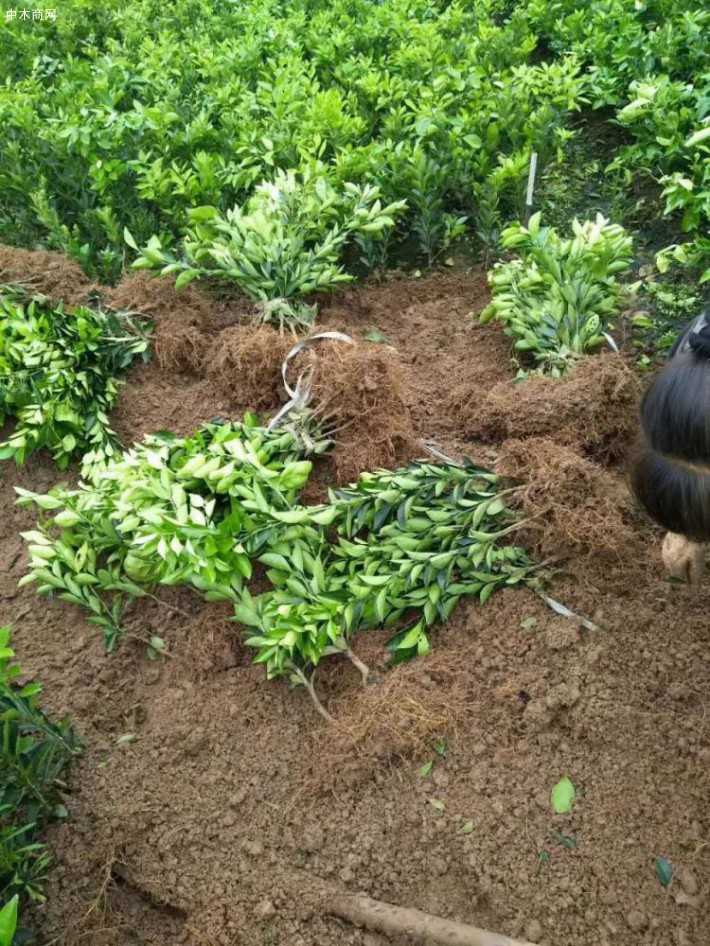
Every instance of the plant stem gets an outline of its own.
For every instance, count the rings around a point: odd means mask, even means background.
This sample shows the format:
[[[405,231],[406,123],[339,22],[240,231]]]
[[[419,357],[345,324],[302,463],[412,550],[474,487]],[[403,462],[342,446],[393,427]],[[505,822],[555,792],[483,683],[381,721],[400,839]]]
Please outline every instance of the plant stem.
[[[299,673],[301,680],[308,691],[316,709],[325,721],[331,725],[337,727],[335,719],[330,715],[321,702],[315,690],[314,682],[315,676],[315,669],[309,680],[304,673]]]
[[[150,598],[161,606],[179,614],[189,620],[193,619],[192,615],[178,607],[170,604],[161,599],[149,592],[143,590],[143,595]]]
[[[363,684],[367,685],[370,675],[370,671],[367,665],[362,661],[357,656],[350,648],[347,644],[344,652],[361,674],[363,683]]]

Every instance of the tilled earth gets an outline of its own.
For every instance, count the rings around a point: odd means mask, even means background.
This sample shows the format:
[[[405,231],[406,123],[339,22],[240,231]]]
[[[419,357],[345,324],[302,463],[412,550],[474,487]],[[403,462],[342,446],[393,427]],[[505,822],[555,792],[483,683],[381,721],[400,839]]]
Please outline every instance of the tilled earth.
[[[442,449],[493,465],[515,448],[518,466],[545,454],[527,498],[541,519],[527,537],[560,568],[550,594],[599,625],[593,632],[557,615],[528,590],[502,591],[484,607],[463,603],[433,637],[432,655],[386,673],[381,684],[364,690],[351,666],[333,660],[318,673],[320,696],[336,718],[364,721],[358,741],[328,733],[305,693],[265,681],[262,669],[252,665],[226,605],[205,603],[190,590],[171,590],[162,597],[173,609],[144,599],[132,611],[128,635],[111,655],[76,609],[15,588],[26,567],[20,530],[30,527],[32,514],[13,505],[14,485],[46,490],[59,478],[51,462],[38,457],[19,470],[6,466],[0,488],[0,621],[12,623],[19,660],[45,684],[45,705],[55,713],[70,713],[87,749],[72,771],[69,822],[52,827],[49,838],[57,857],[45,904],[33,916],[45,944],[252,946],[375,946],[388,941],[328,917],[317,895],[321,881],[551,946],[706,946],[710,942],[709,685],[708,651],[710,591],[690,592],[667,584],[660,561],[659,537],[632,508],[617,467],[633,418],[633,396],[602,405],[605,435],[570,444],[570,429],[540,430],[540,397],[524,386],[511,389],[512,427],[489,423],[487,394],[510,378],[509,343],[496,327],[479,327],[474,318],[488,299],[484,277],[475,274],[408,279],[340,293],[326,304],[319,321],[360,338],[375,330],[398,352],[401,398],[417,437],[434,438]],[[189,430],[217,414],[235,416],[255,398],[236,378],[230,398],[194,363],[181,373],[164,361],[132,370],[114,420],[127,442],[153,429]],[[212,343],[234,322],[244,323],[244,306],[219,303],[131,279],[112,292],[135,309],[152,309],[164,334],[171,311]],[[549,805],[550,787],[565,774],[581,789],[572,815],[554,816]],[[384,634],[370,634],[355,645],[369,664],[385,665]],[[171,656],[151,663],[139,639],[153,632],[165,637]],[[674,882],[664,890],[653,871],[659,856],[673,862]],[[330,482],[339,472],[325,460],[315,480]],[[525,403],[536,410],[526,447]],[[16,264],[16,279],[33,264],[29,254]],[[589,399],[599,393],[590,371]],[[419,769],[432,758],[435,762],[427,777]]]

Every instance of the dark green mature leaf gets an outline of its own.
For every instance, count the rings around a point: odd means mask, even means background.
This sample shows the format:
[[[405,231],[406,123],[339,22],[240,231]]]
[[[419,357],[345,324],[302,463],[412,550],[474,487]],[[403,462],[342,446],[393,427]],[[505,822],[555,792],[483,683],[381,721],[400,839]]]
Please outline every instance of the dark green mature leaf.
[[[13,652],[9,646],[10,634],[8,626],[0,629],[0,851],[0,903],[18,895],[23,899],[42,900],[42,887],[51,858],[38,836],[50,820],[66,817],[64,773],[74,755],[79,751],[76,737],[66,721],[55,724],[43,713],[38,704],[41,688],[35,682],[18,689],[15,682],[20,674],[20,668],[12,662]],[[4,932],[12,929],[16,915],[17,902],[14,909],[8,908],[0,914],[0,944]]]

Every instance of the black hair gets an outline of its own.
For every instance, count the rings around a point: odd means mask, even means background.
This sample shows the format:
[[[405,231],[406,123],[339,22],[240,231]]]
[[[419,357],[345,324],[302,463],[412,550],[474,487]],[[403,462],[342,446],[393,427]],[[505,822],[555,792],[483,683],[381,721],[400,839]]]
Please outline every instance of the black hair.
[[[653,381],[643,397],[640,410],[640,436],[632,454],[630,466],[630,486],[639,503],[653,519],[666,529],[697,542],[710,542],[710,309],[692,322],[679,337],[671,352],[670,361]]]

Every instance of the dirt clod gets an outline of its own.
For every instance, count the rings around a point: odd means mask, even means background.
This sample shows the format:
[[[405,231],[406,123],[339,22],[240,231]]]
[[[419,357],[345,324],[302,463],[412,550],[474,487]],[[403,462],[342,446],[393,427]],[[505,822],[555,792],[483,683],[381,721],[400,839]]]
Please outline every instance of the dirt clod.
[[[698,892],[698,881],[694,872],[689,867],[682,867],[678,870],[677,877],[678,881],[687,894],[694,897]]]
[[[545,641],[548,648],[553,651],[560,651],[569,649],[579,642],[579,628],[575,621],[563,617],[550,621],[545,637]]]
[[[637,933],[643,933],[648,929],[649,921],[645,913],[637,909],[631,909],[626,915],[626,923],[631,930]]]
[[[273,902],[269,900],[262,900],[257,908],[257,915],[263,920],[269,920],[276,916],[277,910]]]

